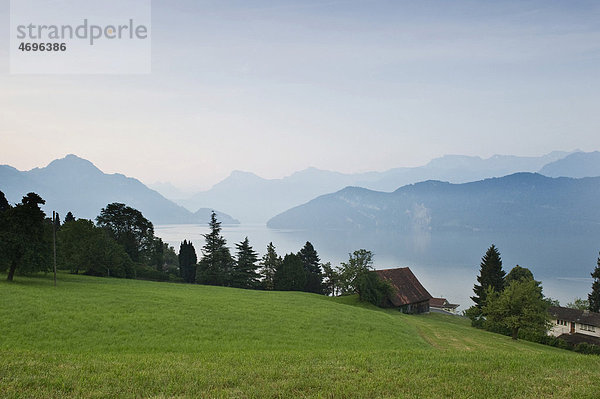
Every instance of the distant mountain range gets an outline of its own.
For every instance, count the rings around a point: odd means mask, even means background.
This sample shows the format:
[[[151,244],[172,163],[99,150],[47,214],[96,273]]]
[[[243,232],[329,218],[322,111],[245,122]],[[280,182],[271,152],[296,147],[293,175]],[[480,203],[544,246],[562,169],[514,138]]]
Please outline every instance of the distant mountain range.
[[[600,196],[600,177],[576,179],[572,178],[553,178],[531,173],[518,173],[500,178],[492,178],[470,183],[456,184],[437,181],[428,181],[402,187],[391,193],[381,192],[355,187],[349,187],[335,193],[319,197],[303,205],[291,209],[269,220],[268,226],[274,228],[319,230],[328,229],[379,231],[393,230],[397,232],[458,231],[531,232],[537,234],[563,234],[572,232],[600,234],[600,208],[597,203]]]
[[[139,210],[155,224],[207,223],[210,218],[211,208],[202,208],[193,213],[165,198],[157,192],[148,188],[138,180],[119,174],[105,174],[90,162],[74,155],[67,155],[66,157],[51,162],[48,166],[27,171],[20,171],[10,166],[0,165],[0,189],[11,203],[19,202],[24,195],[32,191],[37,193],[46,200],[45,210],[48,215],[54,210],[58,211],[62,218],[70,211],[78,218],[94,219],[107,204],[114,202],[121,202]],[[225,213],[217,212],[217,217],[224,223],[240,223]]]
[[[579,178],[600,176],[600,152],[596,151],[591,153],[577,152],[572,154],[562,159],[550,163],[544,166],[540,171],[541,174],[551,177],[570,177]]]
[[[449,155],[435,159],[421,167],[392,169],[384,172],[371,172],[355,174],[346,174],[310,168],[281,179],[265,179],[248,172],[235,171],[228,177],[207,191],[200,192],[189,198],[170,198],[189,209],[194,209],[201,204],[219,204],[220,209],[236,216],[243,222],[263,223],[273,216],[293,207],[300,205],[318,196],[334,192],[348,186],[362,187],[373,190],[390,192],[406,185],[429,180],[446,181],[452,183],[462,183],[503,176],[519,172],[538,172],[552,176],[580,177],[589,176],[600,176],[600,153],[566,152],[557,151],[540,157],[525,157],[498,155],[485,159],[471,156]]]
[[[274,216],[305,203],[319,196],[338,191],[351,185],[371,190],[390,192],[406,185],[423,181],[434,180],[461,183],[508,175],[517,172],[536,172],[553,177],[586,177],[600,176],[600,152],[554,152],[540,157],[524,157],[497,155],[490,158],[450,155],[435,159],[422,167],[393,169],[383,172],[371,172],[355,174],[346,174],[310,168],[281,179],[265,179],[251,173],[236,171],[209,190],[198,193],[187,199],[177,199],[172,197],[185,194],[169,183],[157,183],[154,187],[172,196],[170,201],[138,180],[119,174],[105,174],[90,162],[73,155],[51,162],[47,167],[21,171],[6,165],[0,166],[0,188],[11,202],[18,202],[28,191],[35,191],[47,200],[46,210],[57,210],[62,216],[70,210],[78,217],[94,219],[103,207],[112,202],[123,202],[142,211],[154,224],[207,223],[213,205],[223,212],[217,212],[219,220],[227,224],[240,223],[229,214],[233,214],[246,223],[264,223]]]

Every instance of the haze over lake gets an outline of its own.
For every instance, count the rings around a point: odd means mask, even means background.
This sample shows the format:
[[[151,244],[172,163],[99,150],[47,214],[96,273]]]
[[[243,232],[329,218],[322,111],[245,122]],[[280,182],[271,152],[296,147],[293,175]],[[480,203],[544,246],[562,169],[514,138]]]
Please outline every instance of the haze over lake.
[[[590,274],[594,267],[598,256],[598,237],[582,235],[557,235],[497,234],[476,232],[472,233],[424,233],[418,234],[368,233],[341,231],[320,231],[271,229],[261,224],[243,224],[239,225],[224,225],[222,232],[234,254],[236,245],[247,236],[252,246],[262,256],[268,243],[272,241],[280,255],[297,251],[309,240],[318,252],[322,262],[331,262],[333,266],[348,260],[348,253],[363,247],[375,253],[374,266],[379,269],[409,266],[433,296],[442,296],[454,303],[459,303],[462,310],[471,305],[470,297],[479,271],[480,260],[489,246],[494,243],[501,252],[504,268],[507,272],[517,264],[532,270],[536,279],[542,281],[545,295],[559,300],[563,305],[577,297],[587,298],[592,282]],[[178,250],[180,242],[186,239],[192,241],[199,255],[204,242],[203,235],[209,232],[208,225],[157,225],[154,233]]]

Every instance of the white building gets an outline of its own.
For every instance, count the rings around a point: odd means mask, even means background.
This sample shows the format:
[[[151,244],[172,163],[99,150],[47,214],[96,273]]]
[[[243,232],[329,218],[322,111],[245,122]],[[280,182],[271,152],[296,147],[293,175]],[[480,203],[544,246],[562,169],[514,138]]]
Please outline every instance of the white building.
[[[582,310],[560,307],[550,307],[549,312],[552,318],[552,327],[549,332],[549,335],[559,337],[570,343],[586,342],[596,344],[600,344],[600,313],[593,312],[586,310]]]

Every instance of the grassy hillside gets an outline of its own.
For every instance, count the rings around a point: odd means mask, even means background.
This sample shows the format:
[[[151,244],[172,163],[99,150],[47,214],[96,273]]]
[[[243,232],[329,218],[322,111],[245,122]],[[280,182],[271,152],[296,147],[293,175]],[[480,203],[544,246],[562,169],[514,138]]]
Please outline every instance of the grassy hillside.
[[[263,292],[211,287],[60,275],[59,287],[54,288],[50,277],[18,278],[14,284],[0,283],[0,397],[287,397],[311,397],[506,398],[597,397],[600,390],[600,357],[582,355],[526,342],[513,342],[509,338],[473,329],[463,319],[438,315],[408,316],[392,311],[383,311],[358,304],[354,298],[331,298],[303,293]]]

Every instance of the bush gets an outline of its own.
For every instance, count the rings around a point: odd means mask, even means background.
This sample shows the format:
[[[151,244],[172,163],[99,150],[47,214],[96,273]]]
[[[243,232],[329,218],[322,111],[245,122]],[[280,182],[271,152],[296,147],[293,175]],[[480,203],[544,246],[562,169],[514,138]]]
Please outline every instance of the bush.
[[[574,351],[579,353],[600,355],[600,346],[583,342],[583,343],[576,344],[573,348]]]
[[[138,279],[156,281],[170,281],[171,278],[169,274],[165,272],[157,270],[155,268],[144,265],[138,264],[136,266],[136,278]]]
[[[471,306],[471,307],[464,311],[463,310],[463,315],[471,320],[471,325],[474,327],[479,328],[483,328],[483,324],[485,320],[482,316],[482,312],[481,309],[476,306]]]
[[[377,306],[384,306],[386,302],[394,292],[392,285],[387,281],[382,280],[375,272],[370,271],[360,274],[356,279],[356,286],[360,300],[371,303]]]

